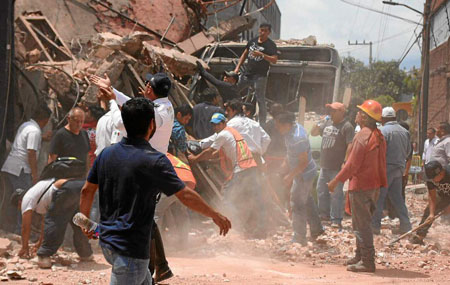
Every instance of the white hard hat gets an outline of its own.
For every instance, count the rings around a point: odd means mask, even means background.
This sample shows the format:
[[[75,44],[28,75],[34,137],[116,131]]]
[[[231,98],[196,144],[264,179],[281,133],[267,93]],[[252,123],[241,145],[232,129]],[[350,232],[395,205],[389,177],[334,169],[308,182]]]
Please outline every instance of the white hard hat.
[[[382,117],[385,118],[395,118],[396,116],[396,114],[395,110],[391,107],[385,107],[384,109],[383,107],[382,113]]]

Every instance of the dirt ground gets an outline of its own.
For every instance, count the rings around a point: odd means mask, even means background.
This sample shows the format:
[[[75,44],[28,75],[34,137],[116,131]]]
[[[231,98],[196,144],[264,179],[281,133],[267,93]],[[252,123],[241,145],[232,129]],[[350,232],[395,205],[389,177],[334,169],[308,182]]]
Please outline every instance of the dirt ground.
[[[224,238],[218,236],[210,222],[203,222],[189,233],[189,241],[182,249],[166,236],[166,245],[169,264],[175,276],[162,284],[330,284],[450,284],[450,260],[449,256],[450,244],[450,226],[438,220],[433,227],[423,246],[409,244],[407,240],[401,241],[392,247],[386,246],[393,237],[389,230],[398,225],[398,220],[391,221],[387,218],[383,219],[382,234],[375,237],[377,270],[374,274],[348,272],[342,264],[353,253],[354,239],[351,229],[351,222],[348,217],[343,223],[344,229],[339,231],[326,225],[326,234],[321,236],[318,243],[310,243],[305,248],[290,242],[292,232],[290,228],[279,227],[277,231],[264,240],[247,240],[235,231]],[[0,260],[0,270],[2,261],[6,267],[0,271],[0,275],[6,276],[6,270],[19,271],[25,279],[3,282],[14,284],[109,284],[110,267],[104,259],[98,247],[94,242],[95,258],[93,262],[79,263],[75,253],[61,250],[55,258],[53,268],[46,270],[38,269],[32,260],[18,259],[14,254],[21,247],[14,241],[14,246],[9,252],[12,256]],[[410,192],[407,197],[407,201],[413,225],[418,223],[421,213],[427,203],[425,194],[414,194]]]

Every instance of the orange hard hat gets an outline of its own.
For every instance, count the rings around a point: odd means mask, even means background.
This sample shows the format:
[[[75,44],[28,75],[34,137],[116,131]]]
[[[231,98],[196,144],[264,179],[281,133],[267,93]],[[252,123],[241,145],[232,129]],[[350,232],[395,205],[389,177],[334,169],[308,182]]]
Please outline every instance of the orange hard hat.
[[[377,121],[381,121],[382,113],[382,108],[381,104],[374,100],[365,100],[362,105],[357,105],[358,108],[366,113],[372,118]]]

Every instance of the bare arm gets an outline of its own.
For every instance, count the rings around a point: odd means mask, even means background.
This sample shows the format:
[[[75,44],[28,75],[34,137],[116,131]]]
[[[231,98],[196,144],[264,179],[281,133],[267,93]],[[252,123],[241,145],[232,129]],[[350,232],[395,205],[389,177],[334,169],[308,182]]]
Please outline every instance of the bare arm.
[[[436,206],[436,191],[435,189],[431,189],[428,191],[429,195],[429,206],[430,212],[429,219],[434,218],[435,214]]]
[[[56,154],[49,154],[48,159],[48,164],[49,164],[56,160],[58,155]]]
[[[37,155],[36,150],[28,149],[28,162],[30,166],[31,171],[32,179],[33,184],[36,184],[38,180],[37,161]]]
[[[21,257],[25,257],[23,258],[29,257],[29,241],[31,229],[32,216],[33,212],[32,210],[29,210],[22,214],[22,227],[21,231],[22,237],[22,247],[18,254],[20,258]]]
[[[264,60],[265,60],[272,64],[276,64],[277,63],[278,57],[277,55],[272,55],[272,56],[265,54],[263,54],[263,56]]]
[[[188,157],[190,162],[194,163],[211,159],[217,157],[218,153],[214,148],[209,147],[209,148],[206,149],[199,154],[197,155],[191,155]]]
[[[241,56],[237,65],[234,71],[234,72],[238,73],[240,68],[245,61],[248,55],[249,51],[248,49],[245,49]]]
[[[94,198],[95,193],[98,189],[98,185],[86,181],[81,191],[80,204],[80,212],[84,214],[87,218],[88,217],[90,216],[90,212]]]
[[[311,130],[310,133],[311,136],[319,136],[320,134],[320,128],[319,124],[315,124]]]
[[[308,156],[307,152],[303,152],[299,154],[299,162],[297,166],[293,169],[285,176],[284,181],[287,186],[289,186],[291,185],[294,178],[302,173],[308,165]]]
[[[189,188],[185,187],[184,189],[180,191],[175,194],[176,196],[184,205],[192,210],[197,212],[205,216],[212,218],[214,222],[220,229],[220,234],[225,236],[231,227],[231,223],[228,219],[217,212],[213,209],[203,200],[199,194]]]

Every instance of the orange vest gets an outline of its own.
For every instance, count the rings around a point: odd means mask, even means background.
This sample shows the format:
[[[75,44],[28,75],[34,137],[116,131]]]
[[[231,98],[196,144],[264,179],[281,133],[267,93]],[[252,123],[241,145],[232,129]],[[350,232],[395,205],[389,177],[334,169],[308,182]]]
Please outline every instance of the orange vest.
[[[190,166],[185,163],[182,161],[177,157],[167,152],[167,156],[173,166],[176,173],[180,179],[184,182],[186,186],[194,190],[196,186],[196,182],[195,178],[192,173]]]
[[[229,131],[233,136],[236,142],[236,155],[237,165],[242,169],[246,169],[258,166],[253,158],[252,154],[248,147],[246,142],[238,131],[231,127],[227,127],[223,130]],[[220,152],[219,150],[220,162],[221,167],[229,181],[232,178],[235,165],[232,165],[231,161],[225,154],[225,153],[221,147]]]

